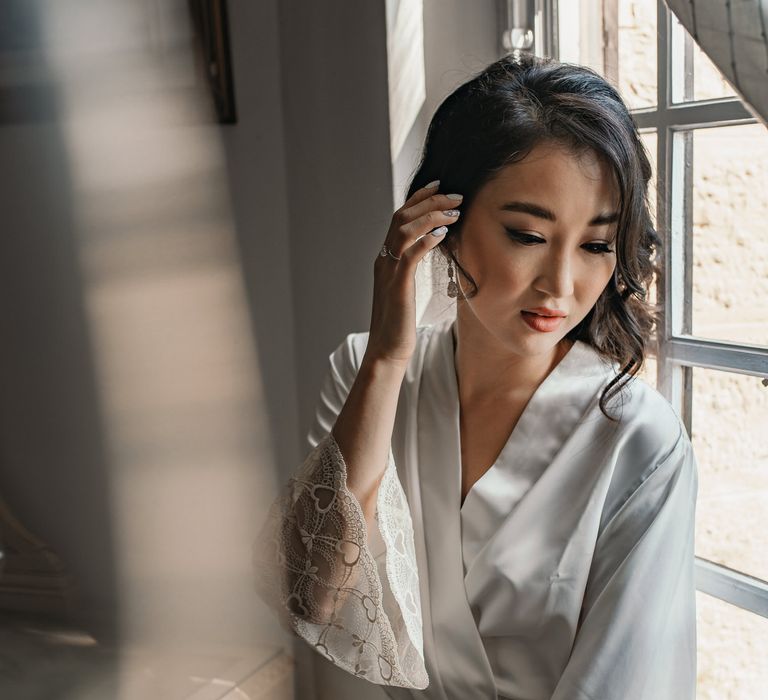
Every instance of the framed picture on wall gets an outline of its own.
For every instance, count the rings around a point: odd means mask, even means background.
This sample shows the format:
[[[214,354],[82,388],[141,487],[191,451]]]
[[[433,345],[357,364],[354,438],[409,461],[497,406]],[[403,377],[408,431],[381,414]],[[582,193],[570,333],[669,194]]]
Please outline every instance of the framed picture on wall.
[[[131,74],[149,76],[147,80],[125,81],[119,88],[121,95],[135,93],[145,99],[152,88],[158,90],[158,98],[187,95],[195,99],[210,99],[214,119],[225,125],[237,122],[228,22],[227,0],[146,0],[130,7],[130,48],[97,44],[100,61],[93,64],[91,82],[96,85],[120,79],[120,71],[113,80],[110,71],[129,68]],[[49,44],[51,39],[44,29],[48,5],[26,0],[0,0],[0,125],[52,121],[59,117],[61,95],[80,78],[75,74],[63,77],[55,72],[55,53]],[[87,50],[95,38],[92,32],[84,35],[78,45],[78,50]],[[118,22],[121,18],[113,11],[103,11],[102,20]],[[66,48],[74,52],[74,42]],[[207,121],[212,117],[207,113],[203,118]]]
[[[195,30],[197,59],[201,71],[205,76],[210,89],[217,117],[220,123],[236,123],[237,119],[230,48],[227,0],[188,0]]]

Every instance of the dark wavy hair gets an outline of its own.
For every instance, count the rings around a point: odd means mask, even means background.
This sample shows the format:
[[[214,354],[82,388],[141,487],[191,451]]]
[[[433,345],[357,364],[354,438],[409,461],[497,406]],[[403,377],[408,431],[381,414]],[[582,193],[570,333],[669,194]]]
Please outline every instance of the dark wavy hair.
[[[463,193],[463,208],[466,212],[480,188],[504,167],[521,160],[539,143],[548,142],[563,146],[576,155],[591,151],[604,160],[613,172],[620,196],[616,249],[617,262],[611,280],[586,317],[566,335],[567,339],[586,342],[605,358],[619,363],[621,370],[605,388],[600,397],[600,409],[609,420],[618,421],[606,411],[606,403],[632,379],[645,362],[646,345],[659,318],[659,309],[647,301],[648,288],[660,267],[661,239],[653,225],[648,199],[648,185],[653,171],[633,118],[616,89],[591,68],[526,54],[510,54],[491,64],[451,93],[439,106],[430,122],[420,163],[410,183],[406,199],[428,183],[439,178],[441,191]],[[477,293],[477,284],[456,259],[452,248],[461,235],[461,219],[454,223],[438,247],[447,261],[449,257],[470,286],[469,299]]]

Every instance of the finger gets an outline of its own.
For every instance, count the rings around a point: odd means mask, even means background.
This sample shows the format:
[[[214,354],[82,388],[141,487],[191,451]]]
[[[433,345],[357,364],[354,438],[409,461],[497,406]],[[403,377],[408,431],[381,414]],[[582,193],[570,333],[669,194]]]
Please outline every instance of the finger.
[[[402,223],[408,223],[431,211],[436,211],[451,210],[459,206],[463,200],[463,195],[457,194],[435,194],[411,206],[400,210]]]
[[[430,210],[409,223],[399,227],[397,234],[403,238],[398,241],[400,248],[406,247],[410,242],[442,225],[450,225],[456,222],[461,214],[458,209],[450,208],[446,209]]]
[[[399,264],[409,269],[413,269],[426,255],[429,251],[438,246],[443,239],[448,230],[447,226],[443,225],[434,230],[427,233],[420,237],[403,252],[401,256],[401,260]]]
[[[403,204],[400,208],[401,209],[409,207],[425,199],[438,191],[440,180],[435,180],[421,188],[417,189]]]

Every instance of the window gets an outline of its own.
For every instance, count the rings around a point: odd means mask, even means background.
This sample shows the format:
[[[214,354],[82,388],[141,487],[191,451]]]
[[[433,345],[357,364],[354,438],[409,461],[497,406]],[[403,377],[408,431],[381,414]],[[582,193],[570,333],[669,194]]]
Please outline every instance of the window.
[[[698,697],[760,698],[768,681],[768,558],[768,531],[764,515],[768,510],[768,336],[768,191],[768,131],[747,109],[662,0],[564,0],[558,3],[555,24],[560,59],[592,66],[616,85],[630,106],[656,170],[655,216],[665,237],[666,265],[655,291],[663,303],[665,319],[644,375],[677,409],[691,436],[699,466],[699,491],[696,522],[698,637]]]

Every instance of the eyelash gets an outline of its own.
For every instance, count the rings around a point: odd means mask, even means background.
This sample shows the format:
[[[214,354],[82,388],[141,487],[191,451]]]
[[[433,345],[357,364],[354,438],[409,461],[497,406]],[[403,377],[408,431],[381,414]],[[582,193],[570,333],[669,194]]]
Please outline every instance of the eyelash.
[[[533,236],[528,235],[520,231],[512,229],[506,229],[509,236],[523,245],[535,245],[536,243],[543,242],[543,239]],[[595,248],[591,249],[587,248],[588,252],[597,255],[603,255],[615,252],[607,246],[609,244],[585,244],[585,246],[592,246]]]

